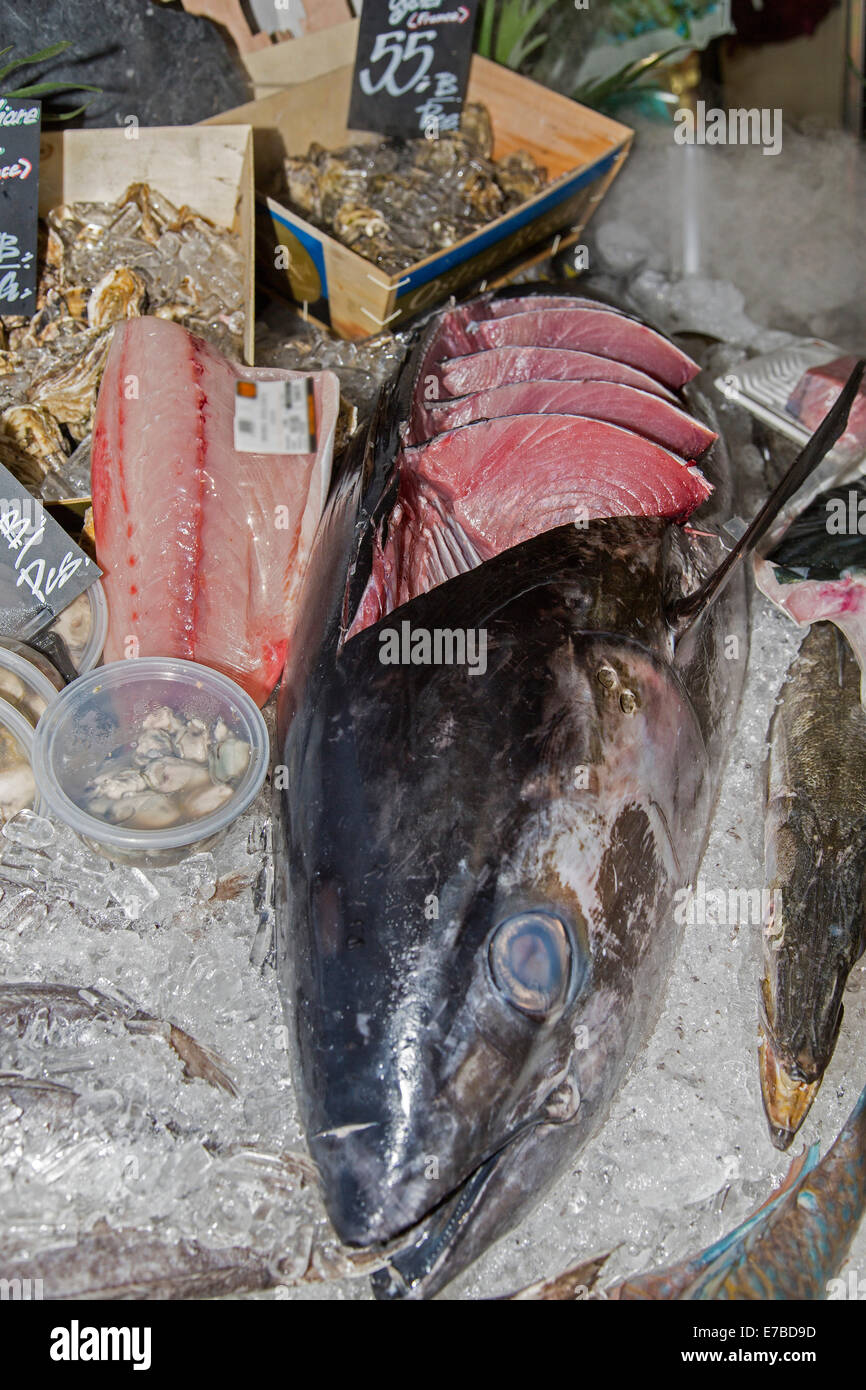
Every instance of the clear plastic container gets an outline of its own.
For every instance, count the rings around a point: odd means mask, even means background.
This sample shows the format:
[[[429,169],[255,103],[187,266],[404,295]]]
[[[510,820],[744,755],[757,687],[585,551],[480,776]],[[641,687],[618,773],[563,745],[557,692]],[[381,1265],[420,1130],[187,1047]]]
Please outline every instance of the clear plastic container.
[[[56,632],[66,643],[72,662],[79,674],[84,674],[95,668],[101,657],[107,636],[109,613],[104,589],[100,581],[96,580],[65,609],[57,617],[47,630]]]
[[[39,653],[20,644],[1,643],[0,648],[0,699],[11,705],[26,718],[31,725],[35,726],[47,707],[56,697],[63,684],[62,679],[48,660]]]
[[[46,815],[46,809],[38,793],[32,769],[33,728],[23,714],[4,701],[0,700],[0,826],[22,809],[31,809],[38,814]]]
[[[196,663],[172,658],[137,658],[108,664],[77,679],[58,696],[40,720],[34,741],[33,767],[39,792],[51,812],[67,824],[94,850],[116,861],[155,866],[175,862],[189,854],[211,848],[255,797],[267,772],[270,744],[264,719],[252,699],[229,677]]]

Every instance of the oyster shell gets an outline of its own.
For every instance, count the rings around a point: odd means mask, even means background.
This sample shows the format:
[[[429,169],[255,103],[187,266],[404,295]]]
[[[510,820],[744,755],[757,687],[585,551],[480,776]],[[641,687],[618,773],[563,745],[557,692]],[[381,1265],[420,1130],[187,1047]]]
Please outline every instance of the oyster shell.
[[[189,207],[179,209],[145,183],[132,184],[116,203],[83,202],[56,207],[40,227],[36,311],[32,317],[6,317],[0,327],[0,411],[29,404],[52,416],[55,428],[64,425],[76,443],[90,434],[97,391],[114,323],[147,311],[177,320],[232,358],[242,356],[245,295],[245,262],[240,236],[220,229]],[[46,447],[37,430],[25,444],[0,430],[0,458],[20,480],[50,501],[89,495],[89,475],[85,466],[61,484],[55,478],[69,449],[68,441],[48,468]],[[25,456],[9,455],[14,446]]]
[[[304,215],[392,276],[433,252],[449,247],[540,190],[547,176],[528,151],[517,151],[498,163],[492,159],[494,140],[489,111],[479,103],[471,103],[465,108],[459,130],[441,132],[436,139],[385,140],[349,146],[332,152],[312,143],[306,157],[291,156],[284,161],[282,187],[273,189]]]
[[[15,445],[19,454],[31,465],[31,476],[39,483],[49,471],[55,470],[67,460],[68,448],[65,438],[56,418],[41,405],[20,405],[8,407],[0,413],[0,433]],[[14,466],[9,469],[15,476],[19,476]],[[32,484],[26,479],[20,478],[28,487]]]
[[[99,331],[121,320],[139,316],[143,313],[147,297],[146,287],[141,276],[127,266],[118,266],[101,278],[91,291],[87,304],[87,319],[90,327]]]
[[[67,424],[76,439],[82,439],[90,429],[98,387],[111,341],[112,330],[108,329],[95,335],[89,334],[90,344],[82,355],[75,355],[42,373],[37,372],[32,379],[29,396],[31,402],[44,407],[58,421]]]

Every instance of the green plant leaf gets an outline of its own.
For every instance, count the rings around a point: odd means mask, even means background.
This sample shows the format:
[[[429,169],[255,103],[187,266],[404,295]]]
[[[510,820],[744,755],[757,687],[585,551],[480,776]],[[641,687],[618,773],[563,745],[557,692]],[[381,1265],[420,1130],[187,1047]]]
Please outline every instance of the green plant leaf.
[[[642,78],[654,67],[670,58],[673,54],[682,52],[690,46],[683,44],[679,44],[640,60],[628,63],[605,79],[579,87],[572,94],[574,99],[586,105],[597,107],[615,95],[631,90],[638,86]]]
[[[539,34],[529,37],[532,31],[552,7],[556,0],[539,0],[527,10],[521,5],[520,35],[503,60],[506,65],[514,69],[519,68],[530,54],[547,41],[548,34]]]
[[[484,0],[477,46],[477,51],[486,58],[492,58],[492,44],[496,5],[496,0]]]
[[[43,113],[43,123],[53,121],[65,121],[70,120],[87,110],[89,103],[85,103],[71,111],[67,112],[49,112]]]
[[[101,92],[101,88],[87,84],[54,82],[44,82],[2,93],[5,97],[35,97],[50,94],[73,91],[82,91]]]
[[[0,70],[0,82],[12,71],[20,67],[31,65],[57,56],[71,46],[69,41],[63,41],[28,56],[13,60]],[[12,46],[0,51],[0,58],[12,50]]]
[[[541,34],[524,43],[519,44],[509,57],[508,66],[516,70],[521,67],[530,54],[547,41],[548,34]]]

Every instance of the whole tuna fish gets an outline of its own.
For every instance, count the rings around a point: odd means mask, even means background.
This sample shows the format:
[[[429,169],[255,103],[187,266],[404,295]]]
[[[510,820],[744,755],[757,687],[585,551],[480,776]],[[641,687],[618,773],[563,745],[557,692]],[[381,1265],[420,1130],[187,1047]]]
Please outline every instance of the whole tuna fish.
[[[773,904],[764,934],[764,973],[761,996],[760,1075],[764,1104],[775,1146],[786,1149],[803,1122],[833,1053],[842,1021],[844,990],[850,971],[866,945],[864,874],[866,870],[866,713],[860,701],[860,670],[845,637],[827,621],[812,625],[788,670],[770,729],[765,853],[766,877]]]
[[[834,1144],[820,1163],[817,1144],[793,1164],[785,1183],[762,1207],[737,1228],[704,1251],[669,1268],[631,1277],[607,1290],[604,1298],[624,1300],[744,1301],[821,1300],[834,1293],[832,1281],[842,1267],[866,1209],[866,1093],[865,1089]],[[598,1258],[512,1296],[520,1300],[573,1300],[589,1297],[604,1261]]]
[[[483,452],[458,429],[436,447],[448,456],[448,485],[417,503],[406,491],[405,429],[422,392],[436,391],[437,349],[450,332],[447,313],[435,318],[352,456],[319,529],[279,711],[284,743],[277,893],[279,979],[295,1043],[296,1085],[310,1149],[321,1175],[329,1214],[343,1241],[364,1247],[402,1246],[373,1283],[380,1296],[430,1297],[520,1218],[596,1129],[654,1019],[678,936],[671,900],[697,870],[742,683],[747,645],[746,593],[742,569],[731,571],[716,533],[678,526],[662,516],[604,515],[629,510],[621,486],[633,459],[645,495],[654,489],[649,450],[636,435],[621,452],[624,467],[610,487],[583,466],[579,450],[560,455],[565,498],[594,493],[595,519],[569,524],[549,453],[542,478],[519,452]],[[537,532],[483,560],[448,502],[459,494],[470,525],[475,495],[460,476],[461,461],[501,502],[483,512],[490,545],[534,514]],[[729,504],[726,454],[720,440],[703,463],[721,512]],[[437,634],[451,646],[464,644],[464,664],[435,664],[430,651]],[[539,416],[530,415],[526,431],[537,439]],[[428,570],[418,592],[419,549]]]

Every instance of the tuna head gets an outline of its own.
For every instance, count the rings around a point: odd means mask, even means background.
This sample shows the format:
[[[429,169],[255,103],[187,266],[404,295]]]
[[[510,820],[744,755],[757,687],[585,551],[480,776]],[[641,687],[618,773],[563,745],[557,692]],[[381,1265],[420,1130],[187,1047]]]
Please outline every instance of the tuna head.
[[[484,665],[425,664],[419,634],[453,629],[460,588],[478,591],[471,573],[403,607],[397,624],[382,623],[352,639],[293,720],[287,740],[288,903],[280,949],[283,991],[293,997],[297,1082],[310,1149],[321,1172],[328,1211],[342,1240],[360,1246],[396,1246],[379,1291],[419,1297],[435,1292],[518,1219],[597,1125],[651,1019],[676,934],[670,897],[692,872],[706,812],[706,754],[692,707],[663,657],[633,640],[584,630],[584,597],[575,581],[530,586],[484,619]],[[398,633],[407,663],[382,663],[389,631]]]

